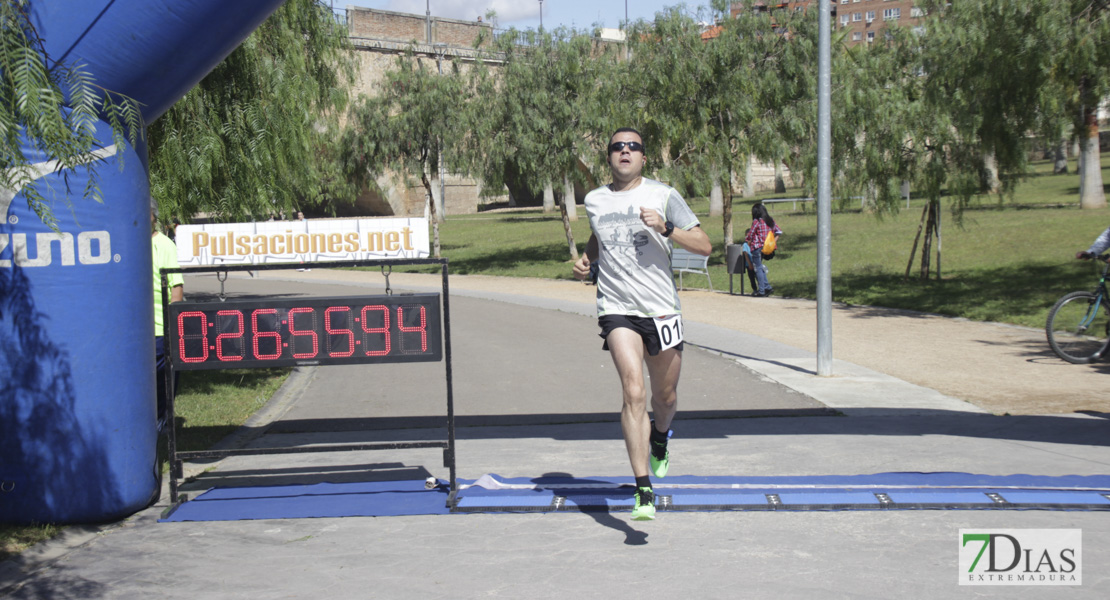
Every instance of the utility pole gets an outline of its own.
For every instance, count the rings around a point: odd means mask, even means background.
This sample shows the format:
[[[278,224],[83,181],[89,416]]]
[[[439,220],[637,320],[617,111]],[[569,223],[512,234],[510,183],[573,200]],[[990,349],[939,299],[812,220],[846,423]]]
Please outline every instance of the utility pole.
[[[827,0],[822,0],[818,4],[819,10],[818,121],[818,172],[817,195],[818,210],[817,253],[817,280],[816,285],[817,307],[817,376],[833,376],[832,361],[832,336],[831,317],[832,313],[831,254],[831,27],[830,6]]]
[[[432,42],[431,13],[430,12],[430,0],[426,0],[426,43],[431,44]]]
[[[543,26],[543,10],[542,8],[543,4],[543,0],[539,0],[540,12],[540,29],[542,32]]]

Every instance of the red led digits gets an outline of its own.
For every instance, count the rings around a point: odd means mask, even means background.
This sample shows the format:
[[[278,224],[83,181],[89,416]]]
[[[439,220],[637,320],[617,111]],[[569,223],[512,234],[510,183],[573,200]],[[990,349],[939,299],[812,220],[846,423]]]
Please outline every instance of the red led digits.
[[[245,349],[243,341],[244,329],[244,321],[242,311],[234,310],[222,310],[217,313],[217,330],[221,333],[217,335],[215,348],[218,359],[222,361],[239,361],[244,359]],[[225,342],[231,342],[233,350],[237,347],[238,353],[224,353]],[[234,331],[225,332],[225,323],[235,323]]]
[[[177,321],[177,329],[179,333],[178,351],[180,360],[186,363],[201,363],[207,361],[209,355],[207,339],[207,321],[205,313],[200,311],[190,311],[179,313]],[[200,333],[189,333],[185,325],[186,318],[200,318]],[[196,349],[198,339],[201,351],[199,355],[190,356],[187,348]]]
[[[272,309],[259,309],[252,312],[251,322],[253,331],[252,340],[253,349],[255,358],[261,360],[271,360],[280,358],[282,353],[282,342],[280,333],[277,331],[260,331],[260,316],[272,315],[271,319],[266,320],[274,322],[275,328],[280,328],[280,320],[276,318],[279,310],[270,308]],[[274,351],[271,353],[262,352],[260,346],[262,341],[273,339]]]
[[[384,356],[389,354],[391,350],[391,337],[389,332],[390,326],[390,311],[386,306],[381,305],[364,306],[361,312],[362,327],[364,332],[368,334],[383,334],[382,338],[384,346],[383,350],[366,350],[366,356]],[[380,311],[382,319],[382,327],[368,327],[369,319],[367,313],[371,311]],[[370,347],[369,339],[366,339],[367,347]]]
[[[318,337],[316,331],[317,320],[315,310],[309,307],[297,307],[289,310],[288,317],[288,329],[291,335],[290,342],[293,358],[302,359],[315,358],[319,350]],[[306,329],[296,329],[296,316],[306,314],[309,316],[301,318],[301,322],[308,321]],[[302,347],[306,351],[300,352],[296,351]],[[311,343],[306,343],[305,336]]]
[[[416,305],[410,304],[397,307],[398,321],[398,329],[403,333],[414,333],[419,332],[421,336],[420,350],[410,350],[406,348],[405,340],[405,336],[401,335],[401,352],[405,354],[423,353],[427,351],[427,326],[426,307],[423,305]],[[419,326],[406,327],[404,319],[404,308],[414,309],[419,307]]]
[[[299,365],[334,365],[403,362],[425,362],[442,360],[439,296],[432,294],[407,294],[400,297],[386,295],[308,298],[256,298],[218,302],[178,302],[170,306],[169,319],[171,340],[167,342],[176,369],[254,368]]]
[[[349,306],[331,306],[326,309],[325,314],[325,329],[328,334],[327,339],[327,349],[329,357],[351,357],[354,353],[354,333],[349,327],[345,328],[333,327],[333,315],[339,313],[345,316],[339,316],[336,320],[343,322],[349,323],[351,310]],[[344,337],[347,339],[346,350],[337,349],[340,346],[335,343],[338,339]]]

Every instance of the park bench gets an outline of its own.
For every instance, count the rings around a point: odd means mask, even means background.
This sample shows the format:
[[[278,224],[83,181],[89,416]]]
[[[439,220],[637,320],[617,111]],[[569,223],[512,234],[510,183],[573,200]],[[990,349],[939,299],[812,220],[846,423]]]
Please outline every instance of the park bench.
[[[676,246],[671,253],[671,267],[673,272],[678,274],[679,280],[679,289],[683,289],[683,273],[689,273],[700,274],[706,276],[709,284],[710,291],[713,290],[711,280],[708,269],[708,257],[689,252]]]

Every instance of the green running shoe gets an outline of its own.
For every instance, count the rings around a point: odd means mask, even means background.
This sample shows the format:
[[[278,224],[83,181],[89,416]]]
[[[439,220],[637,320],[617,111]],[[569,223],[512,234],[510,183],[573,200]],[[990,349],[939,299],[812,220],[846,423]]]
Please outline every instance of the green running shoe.
[[[651,469],[654,475],[659,478],[665,477],[669,469],[669,452],[666,441],[659,443],[655,441],[651,441],[650,464]],[[673,430],[668,430],[667,435],[668,440],[672,434]]]
[[[632,520],[641,521],[654,520],[656,510],[654,504],[654,494],[652,488],[646,487],[639,487],[635,493],[635,505],[632,511]]]

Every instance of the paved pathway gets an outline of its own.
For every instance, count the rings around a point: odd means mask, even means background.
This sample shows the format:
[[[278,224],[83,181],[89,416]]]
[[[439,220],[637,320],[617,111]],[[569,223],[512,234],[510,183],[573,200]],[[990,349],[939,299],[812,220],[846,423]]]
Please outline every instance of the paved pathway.
[[[613,597],[642,594],[704,598],[775,597],[948,597],[960,595],[1102,598],[1110,585],[1110,513],[1029,511],[881,511],[789,513],[662,513],[654,523],[633,523],[622,512],[287,520],[158,524],[159,506],[104,528],[71,528],[63,537],[0,565],[0,594],[15,598],[332,598]],[[1011,351],[987,352],[1014,329],[929,318],[838,307],[834,326],[835,378],[815,377],[811,347],[788,340],[813,324],[806,303],[683,291],[691,349],[681,385],[682,419],[673,448],[675,475],[808,475],[947,470],[988,474],[1104,474],[1110,469],[1110,446],[1105,409],[1096,399],[1053,414],[997,416],[986,395],[961,393],[976,367],[964,366],[935,385],[880,368],[903,343],[925,353],[924,332],[947,328],[975,330],[948,345],[982,344],[981,377],[990,379]],[[563,473],[579,476],[623,474],[628,468],[614,415],[618,396],[608,357],[598,349],[590,299],[594,289],[575,283],[451,277],[459,416],[459,476],[470,480],[488,472],[510,477]],[[267,435],[238,442],[262,445],[306,435],[307,425],[325,425],[321,440],[361,435],[376,424],[360,414],[414,423],[437,410],[435,364],[385,366],[429,393],[398,401],[399,393],[358,367],[322,368],[298,373],[253,423],[274,425]],[[1083,532],[1083,586],[1068,588],[959,588],[959,529],[1080,528]],[[225,458],[199,481],[275,482],[321,473],[338,478],[390,471],[443,475],[439,450]],[[294,287],[298,293],[377,293],[382,275],[318,270],[226,283],[230,291]],[[439,284],[433,277],[397,274],[392,287],[424,291]],[[193,294],[219,289],[214,281],[190,280]],[[914,340],[876,331],[891,322]],[[1043,389],[1005,382],[1011,393]],[[922,355],[919,362],[961,363]],[[1039,358],[1029,368],[1057,369]],[[862,335],[871,351],[854,349]]]

